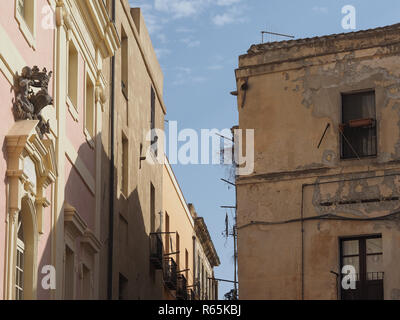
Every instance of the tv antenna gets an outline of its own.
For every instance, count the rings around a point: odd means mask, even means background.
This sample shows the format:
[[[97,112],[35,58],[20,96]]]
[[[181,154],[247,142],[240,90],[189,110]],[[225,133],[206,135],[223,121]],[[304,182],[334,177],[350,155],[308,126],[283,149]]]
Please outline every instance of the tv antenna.
[[[294,39],[295,37],[291,35],[289,35],[278,33],[266,31],[261,31],[262,37],[262,42],[260,43],[264,43],[264,36],[265,34],[274,35],[278,36],[283,37]]]

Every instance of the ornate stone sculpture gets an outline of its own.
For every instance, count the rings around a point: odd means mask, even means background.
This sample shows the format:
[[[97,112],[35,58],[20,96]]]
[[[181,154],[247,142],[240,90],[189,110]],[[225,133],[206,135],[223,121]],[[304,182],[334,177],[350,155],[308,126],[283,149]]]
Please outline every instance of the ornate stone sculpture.
[[[49,105],[53,105],[53,99],[48,93],[48,85],[52,75],[51,71],[47,73],[46,67],[41,72],[38,67],[34,66],[33,68],[27,67],[23,68],[21,75],[16,74],[14,85],[15,98],[13,102],[13,109],[15,120],[39,120],[39,123],[37,127],[38,135],[42,138],[45,133],[50,133],[50,128],[49,121],[45,122],[41,114],[42,109]]]

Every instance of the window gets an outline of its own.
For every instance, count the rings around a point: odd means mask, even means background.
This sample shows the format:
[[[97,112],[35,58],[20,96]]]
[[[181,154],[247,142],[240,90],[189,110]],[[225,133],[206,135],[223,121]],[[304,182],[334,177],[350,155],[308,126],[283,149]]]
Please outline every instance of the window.
[[[16,8],[17,10],[17,15],[19,15],[23,20],[31,33],[33,34],[34,26],[34,18],[35,4],[35,0],[17,0]]]
[[[158,138],[155,131],[156,126],[155,121],[155,92],[152,86],[151,89],[151,117],[150,121],[151,125],[151,149],[157,157],[158,153],[158,148],[157,144]]]
[[[375,236],[350,238],[341,240],[341,270],[345,265],[350,265],[354,267],[356,271],[356,289],[350,289],[346,290],[342,288],[341,293],[342,300],[375,299],[373,300],[383,299],[383,277],[384,279],[383,265],[382,238],[379,234]]]
[[[178,268],[179,272],[181,270],[180,263],[180,237],[178,232],[176,232],[176,250],[177,254],[176,257],[177,261],[176,261]]]
[[[165,218],[165,233],[166,231],[165,238],[165,254],[169,254],[170,252],[170,248],[169,250],[170,244],[170,222],[168,213],[166,211]]]
[[[376,121],[375,98],[375,92],[373,91],[359,93],[342,95],[342,124],[340,125],[341,139],[341,155],[342,159],[360,158],[363,157],[376,156],[377,152]]]
[[[204,300],[205,296],[204,290],[205,288],[204,278],[205,276],[204,270],[204,266],[202,263],[201,270],[201,292],[202,300]]]
[[[128,42],[128,38],[123,28],[121,28],[121,81],[121,86],[122,92],[126,99],[128,99],[128,72],[129,68],[128,63],[129,49]]]
[[[128,281],[120,272],[119,277],[119,300],[127,300],[128,298]]]
[[[69,41],[68,64],[68,96],[71,102],[76,109],[78,106],[78,52],[72,41]]]
[[[155,189],[152,183],[150,183],[150,223],[151,231],[153,234],[156,230],[155,225]]]
[[[74,283],[75,279],[74,274],[74,252],[67,246],[65,246],[65,265],[64,270],[65,274],[64,283],[64,299],[66,300],[70,300],[74,299]]]
[[[25,18],[25,14],[26,6],[25,0],[17,0],[17,9],[19,14],[24,18]]]
[[[94,139],[95,135],[95,95],[94,97],[95,92],[94,85],[88,74],[86,76],[86,93],[85,114],[85,126],[87,133],[91,136],[86,138]]]
[[[33,213],[34,203],[26,196],[21,199],[21,210],[18,215],[18,219],[11,226],[13,233],[15,229],[15,239],[11,246],[12,248],[12,255],[7,259],[10,263],[9,266],[10,276],[8,277],[11,281],[7,283],[7,291],[11,292],[7,299],[24,300],[35,300],[36,298],[37,270],[37,262],[35,253],[37,249],[38,240],[34,225]]]
[[[185,276],[187,281],[189,278],[188,279],[189,275],[189,254],[187,249],[185,249]]]
[[[23,229],[22,218],[20,213],[18,221],[17,241],[16,254],[17,254],[16,261],[16,266],[15,289],[15,296],[16,300],[24,300],[24,267],[25,245],[24,240]]]
[[[85,300],[89,300],[92,298],[91,295],[91,272],[89,268],[84,264],[82,266],[82,298]]]
[[[15,12],[16,20],[18,21],[19,27],[25,38],[28,42],[31,47],[35,47],[35,8],[36,0],[15,0]]]
[[[126,196],[128,196],[128,192],[129,170],[129,146],[128,139],[122,133],[122,140],[121,169],[121,189],[122,193]]]

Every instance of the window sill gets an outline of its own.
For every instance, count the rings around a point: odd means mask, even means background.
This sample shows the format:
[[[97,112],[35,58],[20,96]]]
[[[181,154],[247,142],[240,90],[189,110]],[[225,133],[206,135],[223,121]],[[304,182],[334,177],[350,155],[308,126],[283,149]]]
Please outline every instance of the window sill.
[[[68,95],[67,97],[67,101],[66,101],[69,113],[70,113],[75,122],[78,122],[79,120],[79,114],[77,109],[75,105],[74,105]]]
[[[85,133],[86,140],[90,147],[90,148],[94,150],[95,149],[95,145],[94,138],[92,138],[92,137],[87,129],[85,127],[84,131],[84,135]]]
[[[373,155],[369,156],[363,156],[358,159],[357,157],[351,158],[342,158],[341,156],[340,161],[350,162],[351,161],[359,161],[366,160],[377,159],[378,157],[378,155]]]
[[[122,94],[127,102],[128,100],[129,102],[128,94],[124,89],[121,89]]]
[[[153,149],[150,146],[150,150],[149,154],[150,154],[153,161],[153,164],[159,164],[158,159],[158,157]],[[159,150],[158,151],[159,153]]]
[[[120,190],[120,196],[121,196],[123,200],[127,200],[128,198],[125,193],[124,191]]]

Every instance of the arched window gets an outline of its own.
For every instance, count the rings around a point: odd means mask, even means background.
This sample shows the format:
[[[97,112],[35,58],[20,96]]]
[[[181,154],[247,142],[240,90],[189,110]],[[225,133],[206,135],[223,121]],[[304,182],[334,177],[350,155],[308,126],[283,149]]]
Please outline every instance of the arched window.
[[[14,266],[14,299],[19,300],[32,300],[36,299],[37,279],[37,241],[36,212],[32,201],[27,197],[23,197],[21,204],[21,210],[18,215],[18,221],[15,226],[16,232],[14,257],[15,261]]]
[[[19,214],[17,229],[17,233],[16,260],[16,268],[15,273],[16,271],[15,284],[15,294],[16,300],[24,300],[24,277],[25,249],[24,236],[22,216],[23,215]]]

